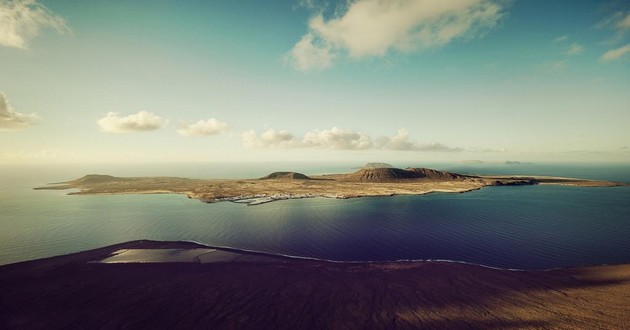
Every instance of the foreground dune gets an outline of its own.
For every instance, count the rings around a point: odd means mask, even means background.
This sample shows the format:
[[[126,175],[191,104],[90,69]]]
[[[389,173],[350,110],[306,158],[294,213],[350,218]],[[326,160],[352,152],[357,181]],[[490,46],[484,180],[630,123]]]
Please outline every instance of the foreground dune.
[[[504,329],[509,328],[625,329],[630,323],[630,265],[599,266],[543,271],[516,271],[492,269],[479,266],[444,262],[343,263],[295,259],[207,247],[192,243],[136,241],[71,255],[0,266],[0,329],[147,328],[213,328],[283,329],[448,328]],[[203,264],[188,256],[173,263],[97,263],[125,251],[146,251],[146,249],[164,249],[159,252],[146,254],[155,260],[162,253],[169,253],[201,255],[213,251],[221,252]]]

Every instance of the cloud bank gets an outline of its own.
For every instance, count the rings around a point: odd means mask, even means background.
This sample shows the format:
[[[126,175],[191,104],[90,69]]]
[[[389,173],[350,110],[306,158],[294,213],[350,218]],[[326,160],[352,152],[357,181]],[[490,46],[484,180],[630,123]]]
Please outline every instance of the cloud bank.
[[[117,133],[121,133],[145,131],[151,131],[156,130],[166,124],[166,120],[150,112],[145,111],[141,111],[137,113],[127,116],[121,116],[116,112],[110,112],[104,117],[97,121],[98,124],[103,132]]]
[[[38,122],[39,118],[36,114],[24,114],[14,111],[4,93],[0,92],[0,130],[4,130],[17,129],[25,128],[33,125]]]
[[[54,29],[60,33],[68,32],[69,30],[64,19],[56,15],[35,0],[0,0],[0,45],[10,47],[26,49],[29,40],[37,36],[40,30],[47,27]]]
[[[224,122],[219,121],[213,118],[205,120],[200,120],[194,123],[182,123],[178,131],[179,134],[185,136],[206,136],[215,135],[223,132],[228,129],[228,124]]]
[[[346,150],[367,150],[371,149],[405,151],[431,151],[444,152],[463,151],[463,149],[449,147],[439,143],[433,143],[421,144],[410,140],[408,131],[404,129],[399,129],[396,135],[392,137],[381,137],[374,139],[368,135],[351,129],[343,129],[335,127],[329,129],[307,132],[301,140],[285,130],[280,130],[269,129],[259,135],[253,130],[242,133],[243,142],[244,146],[248,147],[269,148],[312,148]]]
[[[503,6],[496,0],[380,0],[357,0],[348,2],[347,6],[327,20],[321,11],[311,18],[308,24],[308,31],[287,55],[286,59],[295,69],[303,71],[315,69],[324,69],[331,66],[333,59],[345,54],[354,59],[373,56],[385,56],[389,51],[410,52],[422,49],[438,47],[445,45],[457,38],[469,38],[477,36],[495,26],[503,14]]]

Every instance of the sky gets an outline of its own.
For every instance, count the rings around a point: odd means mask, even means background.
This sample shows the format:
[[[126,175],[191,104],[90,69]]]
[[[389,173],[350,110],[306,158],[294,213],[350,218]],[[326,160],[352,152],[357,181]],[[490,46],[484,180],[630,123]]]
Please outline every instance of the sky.
[[[92,163],[105,162],[134,163],[240,161],[340,161],[426,162],[431,161],[630,162],[630,1],[419,0],[287,1],[231,0],[195,1],[156,0],[148,1],[0,0],[0,164]]]

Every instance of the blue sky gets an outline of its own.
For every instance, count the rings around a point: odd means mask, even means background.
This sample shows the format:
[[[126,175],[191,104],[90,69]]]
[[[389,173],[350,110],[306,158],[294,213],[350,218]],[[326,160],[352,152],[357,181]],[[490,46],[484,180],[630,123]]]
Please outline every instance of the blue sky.
[[[0,131],[0,163],[218,161],[290,160],[453,161],[476,159],[491,162],[510,160],[531,162],[564,161],[630,161],[630,21],[630,3],[622,1],[391,0],[323,1],[94,1],[0,1]]]

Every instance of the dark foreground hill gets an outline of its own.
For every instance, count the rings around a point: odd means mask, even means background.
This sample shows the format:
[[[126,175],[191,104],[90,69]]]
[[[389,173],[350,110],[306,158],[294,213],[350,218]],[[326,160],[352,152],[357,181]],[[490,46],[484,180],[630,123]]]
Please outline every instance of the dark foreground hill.
[[[630,265],[602,266],[541,271],[517,271],[490,269],[479,266],[439,262],[339,263],[271,257],[257,258],[248,253],[231,261],[210,263],[112,264],[89,263],[105,258],[120,249],[191,249],[203,247],[193,243],[137,241],[81,253],[0,267],[0,329],[188,329],[192,328],[209,329],[461,329],[555,328],[570,329],[626,329],[630,321]]]

